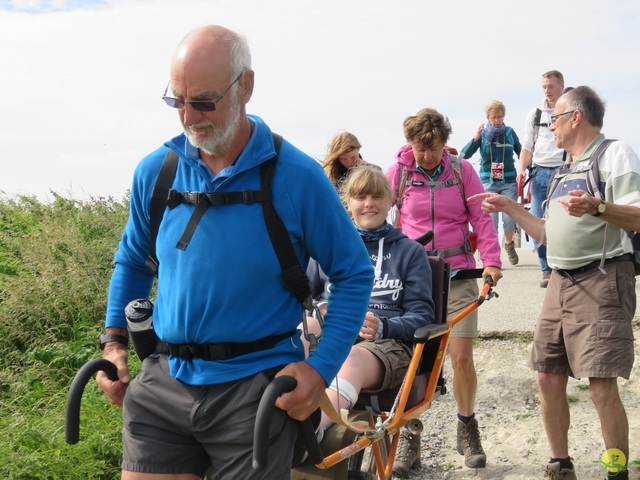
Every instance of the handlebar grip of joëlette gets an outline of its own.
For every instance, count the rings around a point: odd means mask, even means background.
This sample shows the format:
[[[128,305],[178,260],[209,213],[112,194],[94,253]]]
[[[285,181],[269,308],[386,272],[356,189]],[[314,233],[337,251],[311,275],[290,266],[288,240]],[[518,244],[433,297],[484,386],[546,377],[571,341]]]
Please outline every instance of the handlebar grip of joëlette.
[[[279,377],[274,378],[264,391],[258,407],[254,429],[253,459],[252,463],[254,470],[262,470],[266,467],[267,463],[269,440],[269,425],[277,398],[283,393],[292,391],[296,387],[297,383],[293,377],[284,375]],[[307,449],[311,462],[315,464],[321,463],[324,458],[316,437],[314,428],[310,418],[305,419],[307,420],[300,422],[300,432]]]
[[[70,388],[66,405],[65,438],[66,443],[71,444],[77,444],[79,440],[80,410],[81,401],[85,386],[94,374],[101,371],[105,372],[109,379],[113,381],[118,381],[117,368],[111,361],[104,359],[95,359],[86,363],[77,373],[72,381]]]
[[[483,304],[485,300],[487,300],[493,297],[498,297],[498,294],[493,291],[492,288],[494,284],[493,278],[489,274],[485,279],[479,296],[477,302],[478,307]]]

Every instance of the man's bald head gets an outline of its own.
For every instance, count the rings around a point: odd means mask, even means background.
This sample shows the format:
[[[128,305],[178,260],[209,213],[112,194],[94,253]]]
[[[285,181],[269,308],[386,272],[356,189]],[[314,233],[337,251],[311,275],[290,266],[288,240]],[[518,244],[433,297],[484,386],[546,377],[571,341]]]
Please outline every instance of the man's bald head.
[[[224,27],[217,25],[209,25],[194,30],[187,35],[177,47],[172,60],[172,70],[176,65],[206,64],[221,68],[225,67],[229,69],[230,76],[235,77],[244,71],[251,69],[251,54],[246,39],[242,36]]]

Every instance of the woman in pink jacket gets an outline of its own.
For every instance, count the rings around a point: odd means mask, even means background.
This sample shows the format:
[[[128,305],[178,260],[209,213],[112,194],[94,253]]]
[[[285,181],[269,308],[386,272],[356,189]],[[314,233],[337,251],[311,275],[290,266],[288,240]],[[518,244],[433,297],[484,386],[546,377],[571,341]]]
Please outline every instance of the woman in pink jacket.
[[[453,269],[449,297],[449,317],[479,297],[479,286],[476,278],[470,278],[465,271],[477,268],[474,253],[477,244],[482,264],[482,277],[491,276],[496,283],[502,277],[499,239],[490,216],[482,212],[479,203],[467,203],[466,198],[484,191],[480,178],[471,164],[449,153],[445,146],[451,132],[450,122],[436,110],[426,108],[404,120],[404,132],[407,143],[396,154],[397,162],[391,166],[386,174],[395,193],[403,233],[413,239],[432,229],[434,233],[433,241],[425,246],[429,254],[443,256]],[[473,358],[473,339],[478,336],[478,320],[476,310],[453,327],[450,342],[450,354],[453,371],[453,388],[458,410],[457,451],[465,457],[465,464],[471,468],[481,468],[486,466],[486,456],[481,444],[474,407],[477,388],[477,379]],[[420,458],[420,436],[403,429],[393,470],[397,475],[406,476],[411,468]]]

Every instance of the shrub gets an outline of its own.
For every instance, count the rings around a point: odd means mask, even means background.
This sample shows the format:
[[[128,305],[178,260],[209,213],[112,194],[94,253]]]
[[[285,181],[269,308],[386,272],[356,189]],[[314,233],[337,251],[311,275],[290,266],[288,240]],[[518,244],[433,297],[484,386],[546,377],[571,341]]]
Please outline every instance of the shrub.
[[[119,479],[121,416],[120,410],[109,406],[106,398],[93,383],[87,387],[82,406],[81,441],[77,446],[64,444],[64,415],[67,390],[75,371],[88,360],[99,356],[97,339],[102,329],[108,285],[114,254],[128,214],[128,198],[119,201],[112,198],[81,201],[54,194],[52,202],[44,203],[29,195],[0,200],[0,427],[4,435],[0,447],[0,478],[23,479]]]

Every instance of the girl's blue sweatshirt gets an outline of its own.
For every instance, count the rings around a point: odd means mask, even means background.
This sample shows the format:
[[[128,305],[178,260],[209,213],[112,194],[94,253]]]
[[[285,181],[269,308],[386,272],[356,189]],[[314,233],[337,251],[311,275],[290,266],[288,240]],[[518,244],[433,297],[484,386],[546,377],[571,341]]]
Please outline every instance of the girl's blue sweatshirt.
[[[432,299],[431,270],[425,250],[420,244],[404,235],[399,228],[393,228],[381,240],[364,242],[376,275],[369,303],[368,309],[382,320],[384,326],[383,337],[399,340],[406,344],[412,344],[414,333],[417,329],[434,321],[434,304]],[[312,291],[320,301],[330,300],[328,314],[333,307],[333,303],[335,287],[315,261],[309,263],[308,274],[311,281]],[[360,319],[360,325],[364,319],[364,315]]]

